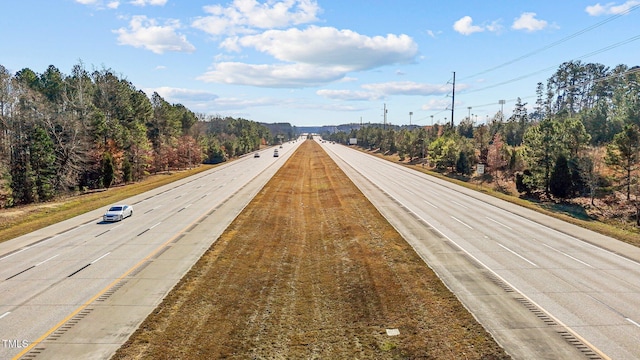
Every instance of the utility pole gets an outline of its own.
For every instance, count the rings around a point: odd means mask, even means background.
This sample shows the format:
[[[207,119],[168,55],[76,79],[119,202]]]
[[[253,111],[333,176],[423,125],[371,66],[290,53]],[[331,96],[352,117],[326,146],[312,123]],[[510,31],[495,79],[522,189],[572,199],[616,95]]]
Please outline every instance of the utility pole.
[[[453,73],[453,85],[452,96],[451,115],[451,128],[455,127],[454,126],[454,117],[455,99],[455,70]]]
[[[383,130],[386,130],[387,114],[386,103],[384,103],[383,112]]]

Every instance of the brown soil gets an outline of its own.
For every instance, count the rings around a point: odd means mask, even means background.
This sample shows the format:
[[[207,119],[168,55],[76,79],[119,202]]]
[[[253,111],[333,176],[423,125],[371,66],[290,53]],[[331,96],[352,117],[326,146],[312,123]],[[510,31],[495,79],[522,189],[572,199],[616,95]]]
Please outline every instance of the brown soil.
[[[366,199],[315,141],[306,141],[248,206],[115,355],[114,359],[368,359],[503,359],[509,358],[406,242]],[[399,329],[399,336],[388,336],[386,329]]]

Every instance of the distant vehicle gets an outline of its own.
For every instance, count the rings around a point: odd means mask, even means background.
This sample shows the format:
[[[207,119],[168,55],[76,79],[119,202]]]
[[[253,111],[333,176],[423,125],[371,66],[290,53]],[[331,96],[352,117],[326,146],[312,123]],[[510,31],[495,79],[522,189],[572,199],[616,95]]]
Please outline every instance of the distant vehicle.
[[[254,158],[259,158],[260,157],[260,153],[259,152],[255,152],[257,153],[254,153]]]
[[[277,149],[274,149],[274,152],[273,157],[279,157],[279,154]]]
[[[124,219],[133,215],[133,207],[130,205],[126,205],[115,205],[111,206],[103,216],[103,221],[107,222],[120,221]]]

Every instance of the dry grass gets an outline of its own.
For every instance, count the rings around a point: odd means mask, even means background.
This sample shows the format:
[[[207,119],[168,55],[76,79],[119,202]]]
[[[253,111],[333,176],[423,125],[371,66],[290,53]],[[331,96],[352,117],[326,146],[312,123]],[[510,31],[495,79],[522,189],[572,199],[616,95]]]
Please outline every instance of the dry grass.
[[[113,359],[359,359],[504,359],[509,357],[465,309],[400,235],[386,221],[315,142],[306,141],[223,234],[115,355]],[[399,336],[388,336],[385,329],[399,329]]]
[[[48,203],[28,205],[5,209],[0,209],[0,242],[8,240],[73,217],[120,201],[129,197],[133,196],[210,169],[211,165],[203,165],[194,169],[166,174],[153,175],[141,182],[119,187],[111,188],[105,191],[58,199]]]

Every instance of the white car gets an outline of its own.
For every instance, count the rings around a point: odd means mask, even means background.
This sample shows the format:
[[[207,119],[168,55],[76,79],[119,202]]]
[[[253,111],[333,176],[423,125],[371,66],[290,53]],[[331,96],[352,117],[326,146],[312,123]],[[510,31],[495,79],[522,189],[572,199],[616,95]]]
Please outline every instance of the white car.
[[[120,221],[124,219],[133,215],[133,207],[130,205],[126,205],[115,205],[111,206],[103,216],[103,221],[107,222]]]

